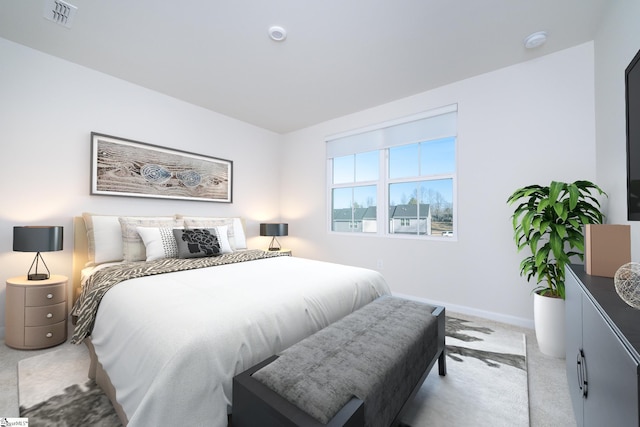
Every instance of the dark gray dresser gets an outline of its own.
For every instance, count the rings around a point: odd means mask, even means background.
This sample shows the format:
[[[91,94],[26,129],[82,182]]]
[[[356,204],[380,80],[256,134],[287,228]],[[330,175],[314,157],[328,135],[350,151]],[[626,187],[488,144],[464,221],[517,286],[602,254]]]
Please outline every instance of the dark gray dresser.
[[[567,268],[566,281],[566,367],[570,394],[578,426],[640,426],[639,409],[640,323],[640,311],[629,306],[616,293],[613,279],[588,275],[584,272],[584,265],[572,265]]]

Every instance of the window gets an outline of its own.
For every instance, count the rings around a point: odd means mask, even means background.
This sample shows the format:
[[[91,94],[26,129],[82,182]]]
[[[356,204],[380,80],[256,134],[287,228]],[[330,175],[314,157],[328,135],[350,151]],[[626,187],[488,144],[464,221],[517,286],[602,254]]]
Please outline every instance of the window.
[[[359,153],[333,158],[333,181],[335,185],[332,191],[332,231],[371,232],[376,232],[377,181],[379,176],[378,163],[378,151]]]
[[[450,237],[455,233],[456,132],[457,106],[453,105],[433,111],[327,139],[327,149],[330,207],[330,231],[360,233],[378,235]],[[386,209],[378,209],[379,204]]]

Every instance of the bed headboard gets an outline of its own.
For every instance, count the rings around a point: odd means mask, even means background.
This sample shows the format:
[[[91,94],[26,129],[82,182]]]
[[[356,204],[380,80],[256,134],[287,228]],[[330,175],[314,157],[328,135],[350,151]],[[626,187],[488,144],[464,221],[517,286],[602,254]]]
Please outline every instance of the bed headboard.
[[[230,240],[233,238],[233,242],[232,246],[234,250],[247,249],[246,240],[244,219],[237,217],[205,217],[178,215],[158,217],[131,217],[131,219],[150,221],[150,225],[158,226],[157,221],[159,217],[163,222],[170,218],[172,225],[174,220],[184,221],[185,227],[208,227],[224,225],[228,225]],[[89,237],[87,233],[87,223],[85,223],[85,216],[93,214],[83,214],[83,216],[75,216],[73,219],[73,231],[74,241],[72,275],[73,297],[74,304],[81,292],[81,285],[82,271],[90,260],[89,247]],[[95,220],[96,216],[93,216],[94,219],[88,219],[89,223],[89,227],[93,234],[96,232],[96,224]],[[114,215],[106,215],[107,217],[122,220],[122,217],[118,217]],[[120,225],[117,221],[117,235],[121,237],[120,230]],[[110,234],[113,230],[102,225],[101,231],[107,229]],[[95,241],[95,237],[91,236],[92,241]],[[95,261],[92,254],[91,261]],[[98,214],[97,217],[105,217]],[[106,244],[107,247],[113,247]],[[115,258],[106,258],[110,260]]]
[[[85,266],[88,260],[88,243],[87,232],[84,220],[81,216],[73,217],[73,234],[74,238],[73,259],[72,274],[73,296],[73,300],[74,304],[80,294],[81,288],[81,271]]]

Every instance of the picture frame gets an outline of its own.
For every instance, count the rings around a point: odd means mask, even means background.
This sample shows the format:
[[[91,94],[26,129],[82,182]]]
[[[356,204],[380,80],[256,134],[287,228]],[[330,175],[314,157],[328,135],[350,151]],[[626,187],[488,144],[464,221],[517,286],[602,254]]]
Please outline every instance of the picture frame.
[[[233,162],[229,160],[173,149],[104,134],[91,132],[91,195],[104,195],[169,199],[232,203]]]

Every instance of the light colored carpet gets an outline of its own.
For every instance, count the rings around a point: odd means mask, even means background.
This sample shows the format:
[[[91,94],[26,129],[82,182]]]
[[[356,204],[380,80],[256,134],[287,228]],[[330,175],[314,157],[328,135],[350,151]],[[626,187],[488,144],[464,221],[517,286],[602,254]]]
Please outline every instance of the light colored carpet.
[[[523,334],[495,323],[484,323],[472,318],[447,317],[447,376],[439,377],[436,364],[402,419],[403,423],[412,427],[435,426],[529,426],[526,356],[526,342]],[[18,370],[18,385],[20,412],[22,416],[29,416],[30,425],[58,425],[62,426],[89,425],[115,426],[119,424],[107,399],[87,381],[89,358],[85,347],[66,344],[53,351],[19,361]],[[87,412],[87,406],[92,407],[92,413],[79,418],[75,412]],[[87,416],[91,416],[91,424],[87,424]]]

